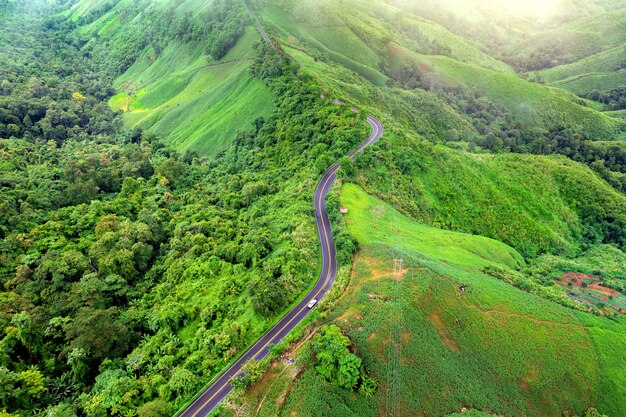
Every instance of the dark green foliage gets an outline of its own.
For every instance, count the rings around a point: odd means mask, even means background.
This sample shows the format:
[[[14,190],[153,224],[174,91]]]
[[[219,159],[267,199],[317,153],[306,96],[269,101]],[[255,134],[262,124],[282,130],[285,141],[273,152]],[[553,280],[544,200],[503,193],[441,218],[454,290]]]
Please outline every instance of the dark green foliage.
[[[145,55],[156,60],[169,43],[200,43],[218,60],[238,41],[249,18],[237,0],[216,0],[202,14],[154,6],[151,1],[105,2],[83,15],[68,16],[61,13],[69,4],[43,5],[29,0],[0,5],[0,284],[0,407],[12,413],[68,416],[164,416],[170,413],[258,337],[316,278],[317,246],[311,202],[318,176],[368,135],[363,117],[320,99],[321,90],[311,74],[284,54],[282,64],[265,44],[260,46],[251,74],[263,80],[278,100],[274,114],[242,128],[234,143],[209,160],[190,153],[182,156],[161,144],[157,138],[138,129],[125,131],[118,116],[107,105],[113,80]],[[571,253],[600,241],[624,245],[624,214],[618,199],[605,188],[587,189],[585,182],[596,179],[586,173],[556,170],[552,177],[562,182],[562,200],[577,220],[567,224],[537,223],[517,214],[515,203],[484,211],[470,206],[493,199],[482,181],[470,187],[464,181],[475,166],[437,170],[456,160],[449,154],[410,142],[383,146],[353,162],[343,159],[340,176],[357,181],[371,180],[369,187],[399,204],[405,212],[438,226],[486,234],[508,241],[529,256],[551,251]],[[479,95],[465,90],[437,90],[448,106],[433,93],[393,89],[388,110],[416,123],[424,108],[449,110],[448,114],[437,113],[421,131],[451,143],[465,141],[492,151],[560,153],[592,165],[615,185],[621,180],[623,152],[619,147],[587,143],[585,133],[557,127],[549,132],[536,132],[512,122],[509,113]],[[331,329],[321,339],[317,365],[328,381],[313,368],[305,370],[297,389],[300,393],[311,383],[321,387],[310,402],[329,416],[366,415],[375,408],[371,397],[378,385],[360,366],[372,361],[354,350],[345,336]],[[425,53],[451,55],[452,49],[425,35],[416,26],[402,29]],[[398,73],[398,84],[406,89],[434,88],[416,65]],[[349,264],[358,244],[345,230],[334,230],[340,265]],[[387,40],[362,28],[353,28],[366,39],[376,39],[376,53],[385,53]],[[434,177],[433,195],[426,196],[414,184],[424,174]],[[527,213],[543,215],[556,210],[555,205],[528,208]],[[338,199],[331,196],[328,205],[332,218],[338,216]],[[528,194],[506,191],[496,197],[515,195],[522,203]],[[249,383],[260,376],[260,369],[249,367]],[[346,410],[332,407],[339,400],[349,404]],[[116,36],[106,34],[117,23]],[[519,174],[518,184],[529,178]]]
[[[4,286],[0,296],[0,365],[6,380],[0,399],[6,411],[28,413],[39,407],[63,415],[122,415],[133,409],[144,416],[171,414],[168,404],[178,406],[264,330],[280,312],[298,297],[315,276],[316,246],[311,204],[315,184],[321,172],[365,138],[368,126],[351,110],[320,100],[318,87],[295,79],[287,62],[283,67],[264,45],[252,70],[282,99],[272,118],[257,121],[249,131],[242,131],[233,145],[209,161],[191,154],[182,157],[164,146],[153,136],[137,130],[125,132],[105,103],[113,75],[133,57],[132,41],[127,56],[111,56],[102,62],[81,58],[82,66],[70,65],[80,54],[73,42],[73,24],[56,19],[45,26],[24,26],[19,42],[34,44],[38,36],[47,40],[47,48],[65,51],[49,58],[70,71],[59,73],[32,54],[30,67],[21,60],[1,69],[10,82],[2,82],[4,127],[13,136],[0,140],[1,205],[3,213],[0,223],[0,280]],[[23,25],[25,20],[41,21],[24,9],[8,20],[9,27]],[[97,18],[105,9],[99,9],[81,23]],[[2,47],[13,55],[16,46],[8,43]],[[22,77],[22,67],[31,68],[32,73]],[[228,8],[229,2],[217,2],[215,7]],[[223,19],[237,20],[228,12]],[[350,383],[350,371],[343,378]]]
[[[607,110],[615,110],[626,109],[626,86],[622,86],[602,93],[596,90],[592,91],[587,94],[587,98],[596,101],[600,102],[606,105]],[[626,70],[626,59],[623,64]]]
[[[172,407],[167,403],[161,400],[157,400],[145,404],[138,409],[137,412],[138,417],[167,417],[171,416],[174,411]]]
[[[219,0],[214,2],[212,10],[206,14],[205,23],[211,31],[215,32],[214,36],[210,37],[208,52],[212,55],[214,59],[221,59],[242,35],[244,27],[248,20],[248,17],[240,3],[229,0]]]
[[[117,75],[124,73],[144,51],[150,50],[155,59],[171,42],[206,42],[207,50],[216,60],[222,58],[241,36],[249,18],[240,2],[233,0],[219,0],[212,2],[206,12],[196,15],[176,12],[174,4],[165,9],[148,0],[131,1],[115,5],[107,3],[90,11],[87,15],[81,16],[77,22],[55,19],[50,20],[48,25],[58,31],[75,36],[74,43],[80,47],[83,52],[89,56],[97,57],[100,67],[112,74]],[[115,18],[123,22],[116,36],[111,38],[95,34],[99,41],[94,41],[92,33],[77,34],[71,30],[76,26],[85,26],[103,16],[114,7],[118,13]]]
[[[383,195],[411,216],[432,225],[494,238],[512,246],[529,259],[544,253],[568,254],[573,255],[598,243],[614,243],[623,247],[626,234],[626,213],[623,196],[597,177],[592,171],[563,157],[538,157],[507,154],[483,158],[479,156],[469,158],[460,153],[427,144],[402,140],[399,146],[389,149],[372,150],[355,161],[363,173],[358,182],[374,194]],[[521,214],[527,210],[535,215]]]

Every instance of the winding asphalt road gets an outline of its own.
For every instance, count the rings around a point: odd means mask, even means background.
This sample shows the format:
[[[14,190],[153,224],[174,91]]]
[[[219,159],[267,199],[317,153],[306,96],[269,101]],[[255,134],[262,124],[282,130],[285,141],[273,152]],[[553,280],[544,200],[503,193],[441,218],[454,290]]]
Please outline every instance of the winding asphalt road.
[[[269,354],[268,346],[278,344],[292,330],[312,311],[306,306],[312,299],[321,300],[331,287],[336,277],[337,270],[336,249],[332,236],[331,224],[326,209],[326,197],[335,181],[340,164],[337,163],[328,169],[319,182],[315,191],[314,206],[318,232],[321,245],[322,265],[320,275],[313,289],[290,311],[241,356],[179,416],[182,417],[205,417],[232,391],[230,380],[241,373],[242,367],[250,359],[261,360]],[[355,150],[348,155],[352,159],[365,148],[377,142],[384,132],[381,122],[373,116],[368,116],[367,121],[372,129],[371,135]]]

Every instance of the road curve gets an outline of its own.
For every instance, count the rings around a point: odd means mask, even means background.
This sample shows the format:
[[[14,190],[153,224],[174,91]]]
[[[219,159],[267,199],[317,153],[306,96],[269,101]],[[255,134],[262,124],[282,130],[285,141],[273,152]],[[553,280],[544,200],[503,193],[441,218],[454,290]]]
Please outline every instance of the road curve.
[[[336,249],[333,239],[330,220],[326,208],[326,197],[335,181],[340,164],[336,163],[326,171],[319,182],[315,191],[314,206],[317,228],[321,246],[322,264],[320,275],[313,289],[290,311],[258,340],[242,355],[179,416],[182,417],[207,417],[219,403],[231,392],[232,388],[229,382],[235,376],[240,374],[243,365],[251,359],[260,360],[266,357],[269,353],[268,346],[277,344],[307,316],[311,310],[307,308],[307,304],[313,299],[321,300],[331,287],[336,277],[337,270]],[[372,129],[371,135],[355,150],[348,155],[352,159],[365,148],[377,142],[383,134],[384,130],[380,121],[372,116],[368,116],[367,121]]]

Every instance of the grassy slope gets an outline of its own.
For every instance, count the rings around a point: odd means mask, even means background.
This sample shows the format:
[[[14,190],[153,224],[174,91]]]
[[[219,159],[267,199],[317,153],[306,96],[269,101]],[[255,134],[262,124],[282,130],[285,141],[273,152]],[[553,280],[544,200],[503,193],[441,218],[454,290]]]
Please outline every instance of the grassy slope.
[[[404,33],[397,27],[400,23],[419,30],[424,35],[431,40],[435,40],[451,49],[451,57],[459,61],[496,71],[513,74],[514,70],[507,64],[491,56],[482,50],[480,45],[454,33],[437,23],[411,13],[407,13],[406,9],[376,0],[352,0],[360,9],[386,23],[388,31],[393,34],[396,39],[409,49],[413,46],[420,46],[413,43],[410,35]]]
[[[389,78],[379,70],[379,63],[387,59],[384,43],[385,37],[397,38],[409,45],[420,47],[411,38],[398,31],[399,20],[404,24],[415,28],[430,39],[435,39],[451,48],[453,57],[461,61],[507,73],[514,73],[510,67],[481,51],[479,46],[454,34],[436,23],[419,17],[400,13],[400,9],[379,1],[367,0],[351,0],[347,2],[316,1],[306,0],[287,5],[281,1],[264,2],[262,6],[257,6],[258,14],[266,26],[287,45],[311,47],[326,55],[333,61],[359,74],[375,85],[383,86]]]
[[[619,8],[608,13],[594,14],[577,19],[570,23],[551,30],[543,31],[536,35],[517,45],[512,45],[510,50],[519,55],[531,55],[539,50],[549,50],[555,45],[559,46],[555,49],[559,55],[566,58],[570,62],[574,62],[624,44],[626,40],[626,7],[621,3]]]
[[[67,11],[67,15],[73,19],[77,19],[77,18],[86,14],[101,5],[101,2],[98,0],[79,0]]]
[[[546,82],[569,90],[577,94],[585,94],[593,90],[606,91],[626,83],[626,70],[614,71],[617,67],[624,59],[624,46],[621,45],[616,47],[596,54],[571,64],[559,66],[537,72]]]
[[[474,155],[426,144],[418,144],[388,136],[393,142],[392,147],[400,150],[404,157],[415,162],[402,173],[388,168],[392,164],[397,164],[398,156],[386,155],[379,151],[366,155],[356,162],[363,170],[363,177],[359,181],[366,186],[368,192],[381,196],[388,201],[396,201],[403,211],[414,218],[438,227],[491,237],[511,245],[527,257],[532,257],[545,252],[574,255],[580,251],[584,226],[581,214],[587,211],[594,213],[601,207],[608,212],[625,213],[626,197],[613,189],[585,166],[562,157],[508,154],[496,155]]]
[[[222,149],[235,138],[237,130],[247,129],[256,118],[271,115],[274,99],[261,81],[250,76],[248,70],[254,56],[252,45],[261,38],[254,27],[250,26],[232,50],[219,61],[214,61],[206,52],[206,46],[200,42],[187,44],[171,43],[155,60],[153,51],[148,47],[138,61],[119,77],[116,83],[120,92],[110,100],[110,104],[114,109],[128,111],[124,119],[127,127],[141,127],[162,137],[179,151],[193,150],[208,156]],[[82,29],[84,33],[97,33],[101,36],[114,36],[121,23],[116,12],[127,0],[122,1],[113,9]],[[209,8],[211,1],[183,0],[174,4],[174,11],[178,16],[188,13],[192,16],[199,16]],[[72,8],[70,12],[75,19],[102,4],[92,0],[79,0]],[[133,97],[128,97],[120,85],[132,81],[137,90]],[[160,4],[165,8],[173,5],[167,0],[154,0],[154,4]]]
[[[395,45],[390,45],[390,52],[393,56],[392,65],[399,67],[408,60],[416,61],[432,77],[433,81],[449,85],[465,85],[479,90],[495,102],[511,110],[516,117],[524,123],[544,128],[557,124],[568,126],[577,126],[595,139],[613,139],[624,126],[623,122],[609,117],[595,110],[581,106],[573,95],[562,90],[527,82],[515,76],[488,70],[459,62],[446,57],[428,56],[417,54]]]
[[[159,5],[169,7],[173,7],[174,12],[178,15],[188,13],[193,16],[206,11],[214,0],[197,1],[199,0],[178,0],[174,3],[169,0],[152,0],[153,3]],[[85,15],[91,11],[106,3],[101,0],[77,0],[66,13],[74,19]],[[115,0],[111,3],[122,4],[133,0],[119,0],[119,2]],[[114,15],[105,15],[104,19],[108,20],[114,17]]]
[[[383,86],[389,78],[378,70],[379,56],[355,33],[339,10],[339,6],[330,2],[302,1],[294,5],[292,9],[288,11],[275,6],[265,6],[258,10],[259,17],[270,32],[291,44],[302,42],[322,53],[327,55],[330,59],[358,73],[375,85]]]
[[[373,402],[344,394],[340,389],[321,383],[311,389],[312,369],[306,370],[288,399],[282,415],[317,415],[316,411],[330,406],[346,415],[375,416],[386,412],[389,398],[396,406],[397,415],[443,415],[459,411],[463,406],[499,414],[537,416],[558,415],[567,410],[580,411],[595,405],[612,415],[622,415],[626,410],[620,399],[626,394],[623,376],[626,366],[624,355],[619,346],[625,342],[624,325],[567,309],[521,291],[480,273],[471,255],[467,257],[465,250],[474,245],[481,262],[516,264],[515,252],[505,245],[495,244],[489,252],[485,253],[482,238],[458,235],[454,243],[446,236],[393,213],[393,209],[352,185],[345,185],[342,191],[342,204],[350,209],[346,223],[363,248],[357,258],[351,283],[331,318],[344,329],[355,343],[355,348],[380,385]],[[393,257],[404,258],[405,273],[399,282],[392,278]],[[401,232],[395,236],[379,232],[399,225]],[[395,390],[391,386],[394,367],[398,373]],[[372,207],[383,207],[387,215],[380,216]],[[469,286],[465,292],[459,290],[460,283]],[[451,259],[443,262],[436,259],[442,255]],[[328,415],[342,415],[330,410]]]
[[[118,85],[131,80],[139,89],[130,102],[130,112],[126,113],[125,120],[129,126],[140,126],[164,137],[179,150],[192,149],[204,154],[211,154],[223,148],[234,138],[237,130],[248,128],[256,117],[270,115],[273,107],[273,98],[260,80],[252,78],[247,72],[253,56],[252,44],[257,41],[257,31],[250,26],[234,48],[219,62],[210,62],[204,54],[202,44],[170,44],[156,61],[151,62],[149,56],[144,56],[116,81]],[[125,111],[129,98],[122,91],[110,101],[112,106]]]
[[[382,196],[389,201],[396,195],[404,212],[433,226],[487,236],[506,242],[530,257],[546,252],[577,254],[581,249],[581,237],[584,227],[575,207],[588,206],[592,202],[614,208],[626,205],[626,200],[584,166],[559,157],[544,157],[513,155],[486,156],[466,154],[439,147],[417,147],[414,153],[402,151],[418,166],[404,182],[392,184],[391,180],[404,177],[389,171],[385,159],[388,152],[380,153],[370,160],[358,159],[367,166],[365,176],[369,182],[368,191]],[[306,72],[322,84],[326,94],[367,109],[382,118],[392,141],[391,149],[406,149],[415,146],[400,133],[396,142],[393,134],[408,129],[410,137],[417,133],[430,139],[440,138],[446,130],[471,131],[471,126],[452,109],[431,93],[420,90],[408,91],[375,87],[353,73],[332,62],[314,59],[305,51],[287,46],[287,50]],[[569,110],[579,111],[586,127],[588,122],[616,123],[599,113],[572,103],[570,93],[523,81],[510,76],[453,61],[444,57],[425,57],[459,65],[476,78],[486,74],[506,86],[506,92],[500,92],[503,102],[515,106],[527,99],[527,104],[536,104],[535,111],[546,114],[547,109],[562,106],[563,110],[558,114],[574,124]],[[529,114],[520,108],[521,116]],[[490,80],[477,80],[488,85]]]
[[[368,83],[358,75],[332,62],[324,62],[314,59],[306,53],[296,49],[287,47],[287,51],[292,55],[301,66],[304,72],[315,78],[323,87],[328,96],[338,98],[379,115],[386,122],[401,123],[419,134],[432,140],[440,140],[447,130],[454,129],[460,132],[472,132],[473,128],[468,121],[463,118],[442,100],[432,93],[421,90],[410,91],[398,89],[380,89]]]
[[[624,60],[624,46],[626,42],[626,9],[622,3],[616,10],[596,16],[593,15],[581,18],[554,30],[539,34],[512,48],[519,55],[532,55],[536,50],[549,49],[551,44],[558,43],[557,53],[571,63],[536,72],[548,83],[571,91],[577,94],[585,94],[593,90],[606,91],[624,84],[626,80],[626,70],[616,71],[617,66]]]
[[[411,61],[421,63],[434,82],[451,85],[462,84],[477,88],[497,103],[510,109],[524,124],[546,129],[554,125],[577,126],[598,140],[615,139],[626,125],[593,109],[581,106],[579,99],[566,91],[524,81],[511,73],[510,68],[479,50],[477,46],[430,21],[410,15],[398,17],[397,8],[371,0],[352,0],[344,5],[351,13],[347,13],[338,5],[328,6],[326,1],[313,6],[310,2],[297,2],[298,6],[288,12],[272,5],[277,1],[266,2],[258,11],[264,21],[295,58],[318,78],[324,79],[336,95],[342,95],[345,99],[376,110],[380,114],[387,113],[403,118],[405,123],[415,119],[414,130],[426,136],[441,136],[445,130],[472,131],[462,120],[454,121],[453,111],[444,104],[422,92],[381,92],[371,88],[361,79],[347,75],[343,69],[311,58],[326,38],[319,34],[337,35],[338,41],[325,47],[335,52],[327,54],[330,60],[351,70],[378,85],[384,81],[372,75],[376,67],[376,54],[385,60],[389,69],[397,71]],[[415,46],[406,36],[393,28],[393,21],[398,18],[409,21],[428,37],[444,40],[444,44],[451,47],[453,58],[421,55],[411,51]],[[367,10],[373,10],[380,15],[378,21],[371,24],[381,38],[370,37],[365,41],[350,29],[361,23],[367,27],[371,20]],[[381,41],[382,35],[399,43],[387,45]],[[439,114],[444,115],[443,122],[433,122]],[[409,113],[403,110],[419,107],[423,108]],[[352,60],[337,59],[337,53]],[[424,121],[424,114],[433,116]]]
[[[523,259],[519,253],[512,248],[500,242],[483,237],[447,231],[416,223],[382,202],[369,196],[355,185],[347,184],[342,188],[342,197],[344,202],[349,205],[352,210],[347,217],[347,221],[350,231],[362,245],[384,244],[393,246],[395,239],[403,241],[406,248],[425,257],[475,267],[481,267],[493,265],[503,267],[516,268],[524,263]]]

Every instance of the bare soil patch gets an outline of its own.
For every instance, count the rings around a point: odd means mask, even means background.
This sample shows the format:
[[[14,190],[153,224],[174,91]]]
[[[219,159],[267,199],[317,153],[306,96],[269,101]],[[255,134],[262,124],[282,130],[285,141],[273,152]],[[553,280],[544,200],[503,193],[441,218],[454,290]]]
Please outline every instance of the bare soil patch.
[[[444,324],[440,315],[434,310],[428,317],[431,322],[434,325],[437,332],[442,338],[443,342],[446,347],[452,351],[458,352],[459,348],[457,342],[452,338]]]
[[[613,300],[619,297],[622,297],[622,293],[618,291],[603,285],[599,277],[595,275],[577,273],[573,272],[564,272],[559,282],[565,289],[569,288],[577,300],[582,301],[590,305],[594,304],[594,299],[610,304],[615,310],[624,314],[626,311],[622,310]],[[591,301],[584,295],[592,297]]]

